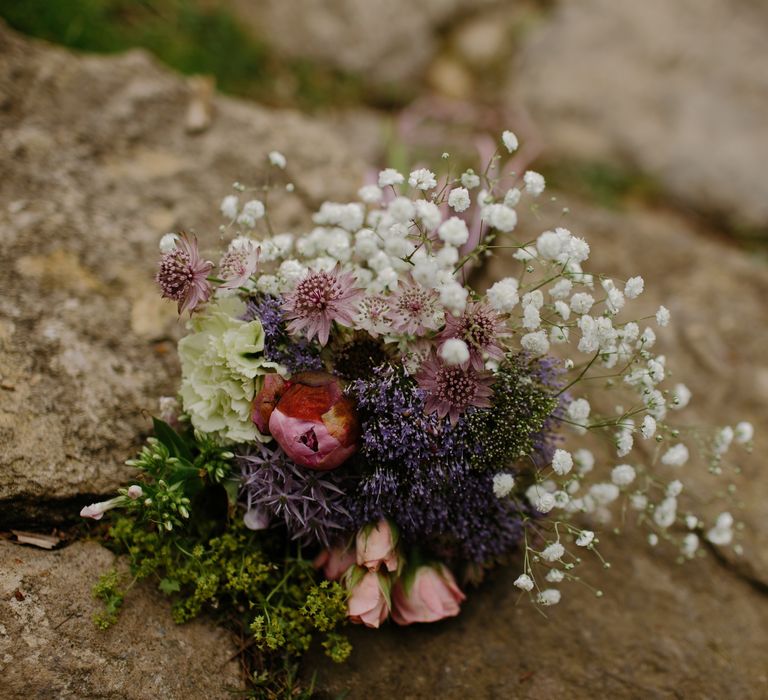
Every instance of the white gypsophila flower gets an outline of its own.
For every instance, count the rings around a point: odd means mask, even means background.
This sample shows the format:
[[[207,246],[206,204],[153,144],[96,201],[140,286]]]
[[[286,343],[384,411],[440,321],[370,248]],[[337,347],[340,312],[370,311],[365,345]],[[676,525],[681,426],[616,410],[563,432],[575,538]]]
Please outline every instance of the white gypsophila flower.
[[[387,212],[395,222],[408,225],[415,216],[415,207],[413,201],[407,197],[403,196],[399,196],[390,201],[387,207]]]
[[[537,601],[540,605],[547,606],[557,605],[561,599],[561,592],[556,589],[545,589],[538,594]]]
[[[448,204],[455,211],[459,213],[464,211],[470,207],[471,202],[468,189],[464,187],[455,188],[450,191],[448,198]]]
[[[612,483],[600,483],[590,486],[589,493],[598,505],[608,505],[616,500],[620,494],[618,487]]]
[[[566,321],[570,318],[571,310],[568,304],[561,300],[557,300],[554,304],[554,308],[556,313],[565,321]]]
[[[659,308],[656,313],[656,320],[659,326],[664,327],[668,325],[671,317],[670,313],[668,309],[662,305]]]
[[[380,203],[383,197],[383,193],[380,187],[376,185],[367,185],[360,188],[357,193],[360,200],[367,204],[375,204]]]
[[[734,435],[735,441],[740,444],[746,444],[752,441],[754,434],[754,427],[750,422],[742,421],[735,426]]]
[[[691,558],[697,552],[699,545],[699,539],[697,535],[693,533],[688,533],[683,539],[681,550],[684,556]]]
[[[524,307],[522,323],[523,328],[532,331],[536,330],[541,324],[541,320],[540,313],[537,307],[533,305],[528,305]]]
[[[618,456],[623,457],[630,453],[634,444],[634,439],[632,433],[628,431],[623,431],[617,435],[616,447]]]
[[[539,196],[544,192],[546,185],[545,179],[540,173],[530,170],[525,172],[523,180],[524,180],[525,188],[528,193],[535,197]]]
[[[449,244],[455,246],[460,246],[467,242],[469,235],[466,222],[458,217],[452,217],[440,225],[438,229],[438,235],[440,239]]]
[[[237,217],[239,205],[239,198],[235,195],[227,195],[222,201],[220,205],[220,210],[223,216],[233,221]]]
[[[631,465],[623,464],[613,468],[611,474],[611,479],[613,483],[620,487],[628,486],[630,484],[636,479],[636,471]]]
[[[487,299],[492,308],[498,312],[505,313],[512,311],[519,301],[518,291],[519,287],[519,281],[514,278],[508,277],[494,283],[487,291]]]
[[[685,384],[679,383],[674,386],[672,393],[671,407],[676,410],[681,410],[688,406],[692,396],[691,392]]]
[[[610,314],[616,314],[625,306],[625,299],[623,294],[618,288],[612,287],[607,290],[607,296],[605,302],[606,308]]]
[[[564,572],[559,569],[550,569],[550,570],[545,577],[546,580],[551,583],[559,583],[563,581],[565,577]]]
[[[569,330],[567,327],[557,326],[552,326],[550,329],[549,338],[551,343],[556,344],[566,344],[569,340]]]
[[[408,183],[411,187],[425,191],[436,187],[437,183],[435,175],[433,172],[425,168],[421,168],[411,172],[409,176]]]
[[[295,286],[307,273],[307,268],[297,260],[293,259],[289,259],[282,262],[278,269],[278,276],[282,283],[281,287],[286,291],[292,291]]]
[[[721,546],[729,545],[733,539],[733,518],[729,512],[723,512],[718,516],[714,527],[709,530],[706,534],[706,539],[713,544]]]
[[[595,532],[588,530],[582,530],[576,540],[576,545],[582,547],[587,547],[592,544],[595,538]]]
[[[561,449],[556,449],[552,459],[552,468],[558,475],[563,476],[570,472],[573,466],[573,460],[572,456],[568,451]]]
[[[541,558],[548,562],[553,562],[562,558],[565,553],[565,549],[558,541],[547,546],[541,553]]]
[[[519,142],[517,136],[513,132],[509,130],[505,130],[502,134],[502,140],[504,145],[509,153],[515,152],[519,147]]]
[[[389,267],[390,268],[385,268],[378,273],[376,279],[376,283],[382,292],[385,290],[393,291],[397,288],[399,281],[399,275],[393,268]]]
[[[259,200],[250,200],[245,203],[241,212],[237,218],[237,223],[249,228],[253,228],[258,220],[264,217],[265,213],[265,208],[263,203]]]
[[[275,296],[280,293],[278,278],[274,275],[265,274],[259,276],[256,283],[257,289],[261,292],[268,295]]]
[[[650,533],[647,538],[647,540],[650,546],[654,547],[658,544],[659,538],[657,537],[659,536],[654,533]]]
[[[493,228],[503,232],[511,232],[517,226],[517,214],[515,210],[503,204],[495,203],[485,207],[483,211],[483,218],[488,221],[489,225]]]
[[[634,343],[639,337],[640,333],[638,324],[634,322],[627,322],[621,330],[621,336],[624,341],[629,344]]]
[[[630,495],[630,505],[633,510],[640,511],[644,511],[647,507],[648,503],[648,499],[646,495],[642,493],[634,493]]]
[[[570,402],[567,409],[568,416],[574,422],[582,424],[586,422],[589,417],[591,410],[590,402],[583,398],[579,398]]]
[[[521,198],[521,192],[518,188],[514,187],[508,190],[505,194],[503,201],[504,205],[510,208],[516,207],[519,203]]]
[[[440,303],[447,309],[457,316],[461,315],[465,311],[468,294],[468,290],[457,282],[452,281],[449,283],[442,285],[439,291]]]
[[[654,522],[661,528],[667,528],[673,525],[676,519],[677,509],[677,501],[675,497],[667,496],[655,509],[653,515]]]
[[[502,472],[494,475],[493,480],[493,489],[494,495],[498,498],[503,498],[508,496],[512,491],[515,485],[515,481],[512,474]]]
[[[387,168],[379,172],[378,179],[378,186],[382,188],[388,186],[392,186],[404,183],[404,176],[396,170],[392,168]]]
[[[556,501],[553,494],[548,492],[541,492],[533,503],[534,508],[541,513],[545,514],[549,512],[554,508]]]
[[[714,450],[717,455],[722,455],[727,452],[734,438],[734,432],[733,428],[727,426],[718,431],[715,437],[714,444]]]
[[[578,468],[579,473],[583,475],[588,473],[593,470],[595,462],[593,453],[589,450],[581,447],[580,449],[576,450],[573,455],[575,463]]]
[[[522,574],[515,580],[513,585],[520,589],[524,591],[529,592],[533,589],[534,583],[530,576],[526,574]]]
[[[687,515],[685,518],[685,523],[686,527],[690,530],[694,530],[699,526],[699,521],[697,517],[692,515]]]
[[[554,492],[553,496],[555,501],[555,507],[562,509],[566,507],[571,500],[569,494],[565,491],[559,490]]]
[[[538,255],[536,248],[532,246],[522,246],[513,254],[513,258],[520,261],[527,262],[536,259]]]
[[[386,240],[384,247],[385,252],[391,257],[401,259],[405,258],[415,250],[415,246],[413,242],[404,237],[394,236]]]
[[[521,339],[521,345],[523,349],[538,357],[544,355],[549,351],[550,345],[546,332],[547,331],[542,330],[537,331],[525,334]]]
[[[689,450],[684,444],[680,443],[670,448],[662,455],[661,460],[662,464],[669,466],[678,467],[682,466],[689,460]]]
[[[677,497],[682,493],[683,489],[683,485],[681,481],[677,480],[672,480],[668,485],[666,491],[666,495],[670,497]]]
[[[270,164],[281,169],[286,169],[287,161],[284,155],[280,151],[272,150],[268,155],[268,157]]]
[[[560,261],[562,253],[567,249],[571,234],[567,229],[562,228],[558,228],[554,231],[546,231],[539,235],[536,241],[536,246],[539,256],[544,259],[556,261]]]
[[[470,357],[469,349],[466,343],[462,340],[458,338],[449,338],[443,342],[438,351],[439,357],[448,365],[462,365],[468,361]]]
[[[433,286],[438,272],[438,267],[436,261],[432,258],[427,258],[414,263],[411,273],[414,280],[423,286],[429,288]]]
[[[165,233],[161,238],[159,242],[159,248],[161,253],[165,254],[170,252],[176,248],[176,244],[179,239],[178,234],[174,233]]]
[[[625,283],[624,294],[628,299],[636,299],[644,290],[644,279],[640,276],[632,277]]]
[[[430,232],[436,229],[442,221],[442,215],[438,206],[433,202],[429,202],[425,200],[417,200],[414,204],[416,214],[422,223],[425,229]]]
[[[445,244],[433,257],[433,258],[440,268],[453,270],[459,259],[459,249],[454,246]]]
[[[663,395],[658,389],[651,390],[646,388],[643,393],[643,401],[649,413],[658,421],[663,420],[666,414],[666,407]]]
[[[573,312],[581,315],[588,314],[594,303],[594,299],[589,293],[580,292],[573,295],[570,301],[570,307]]]
[[[354,254],[361,260],[366,261],[379,253],[379,240],[375,233],[369,229],[361,229],[355,236]]]
[[[650,327],[646,327],[643,332],[638,341],[638,347],[641,347],[645,349],[650,349],[655,344],[656,340],[656,335],[654,331]]]
[[[646,415],[643,420],[640,431],[643,438],[648,439],[652,438],[656,434],[657,425],[656,421],[651,415]]]
[[[481,181],[479,176],[471,169],[469,169],[462,174],[460,179],[462,185],[468,189],[473,189],[479,186]]]
[[[665,377],[665,368],[663,362],[659,361],[665,359],[662,357],[649,360],[647,364],[647,377],[653,385],[661,383]]]
[[[568,278],[561,278],[549,291],[549,295],[554,299],[562,300],[567,298],[572,291],[573,283]]]

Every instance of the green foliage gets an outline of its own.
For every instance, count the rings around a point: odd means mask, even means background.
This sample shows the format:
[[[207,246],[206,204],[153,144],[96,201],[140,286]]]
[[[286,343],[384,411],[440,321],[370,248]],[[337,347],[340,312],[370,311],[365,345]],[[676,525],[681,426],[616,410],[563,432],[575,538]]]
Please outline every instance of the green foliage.
[[[532,379],[536,372],[526,366],[526,361],[520,355],[506,358],[499,368],[493,388],[494,394],[492,411],[478,411],[470,415],[467,421],[471,443],[482,445],[482,452],[472,456],[473,466],[479,468],[493,468],[498,469],[516,462],[532,452],[534,439],[558,405],[558,400],[551,389],[541,386]]]
[[[108,53],[120,52],[135,47],[145,48],[169,65],[186,74],[213,74],[221,90],[254,98],[267,103],[292,104],[306,108],[358,101],[365,86],[359,78],[301,60],[287,60],[273,52],[267,43],[242,26],[226,7],[200,0],[0,0],[0,14],[10,25],[23,32],[80,50]]]
[[[94,622],[99,629],[106,629],[116,622],[125,597],[125,592],[121,587],[121,581],[118,572],[113,569],[101,575],[100,579],[94,586],[92,591],[94,598],[101,600],[104,604],[104,609],[100,612],[94,615]]]

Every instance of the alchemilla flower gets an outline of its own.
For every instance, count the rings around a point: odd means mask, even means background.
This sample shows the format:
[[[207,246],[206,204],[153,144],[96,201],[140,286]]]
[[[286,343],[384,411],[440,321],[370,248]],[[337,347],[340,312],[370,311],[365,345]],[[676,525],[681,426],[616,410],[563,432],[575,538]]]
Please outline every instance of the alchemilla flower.
[[[177,236],[174,247],[162,256],[155,279],[161,288],[163,297],[177,301],[179,314],[192,310],[208,300],[212,292],[212,287],[207,278],[213,267],[213,263],[202,259],[199,254],[196,238],[183,231]]]

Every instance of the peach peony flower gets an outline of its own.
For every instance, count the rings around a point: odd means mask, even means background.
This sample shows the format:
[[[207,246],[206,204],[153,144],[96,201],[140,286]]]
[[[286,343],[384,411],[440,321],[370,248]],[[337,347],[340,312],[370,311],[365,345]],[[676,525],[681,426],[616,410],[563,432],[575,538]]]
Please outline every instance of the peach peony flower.
[[[354,550],[350,549],[333,548],[324,550],[317,556],[313,562],[315,568],[322,568],[324,577],[332,581],[339,580],[355,562],[356,556]]]
[[[460,611],[460,603],[466,598],[458,587],[451,573],[443,564],[435,566],[422,566],[417,569],[410,584],[406,586],[401,577],[396,583],[392,593],[392,618],[398,625],[406,625],[418,622],[432,622],[457,615]]]
[[[387,578],[371,571],[366,571],[350,589],[350,596],[348,600],[348,616],[351,622],[358,624],[363,624],[368,627],[378,628],[387,617],[389,613],[389,604],[383,587],[389,586]],[[348,578],[352,580],[359,577],[354,575]]]
[[[254,398],[252,408],[252,420],[260,432],[266,435],[269,434],[269,420],[276,405],[287,386],[285,380],[278,374],[266,374],[263,380],[262,387]]]
[[[382,519],[375,525],[361,528],[357,535],[356,542],[356,557],[358,565],[366,568],[370,571],[377,571],[382,563],[388,572],[395,572],[400,564],[396,549],[397,539],[397,534],[386,519]]]
[[[269,418],[269,431],[288,456],[298,465],[318,470],[328,470],[336,468],[357,451],[360,428],[353,402],[343,394],[339,380],[325,372],[304,372],[292,377],[288,383],[288,387],[279,399]]]

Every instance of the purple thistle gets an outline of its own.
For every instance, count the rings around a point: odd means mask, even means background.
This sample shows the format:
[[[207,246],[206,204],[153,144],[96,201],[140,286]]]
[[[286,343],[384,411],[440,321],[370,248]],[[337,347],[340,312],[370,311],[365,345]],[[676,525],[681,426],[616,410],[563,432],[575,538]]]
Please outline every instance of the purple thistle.
[[[242,491],[247,510],[270,516],[275,520],[282,521],[293,539],[305,544],[320,543],[328,549],[339,535],[352,527],[351,515],[345,507],[346,495],[342,487],[342,480],[336,475],[302,468],[293,463],[279,447],[271,448],[264,445],[256,445],[248,453],[237,456],[242,472]]]
[[[199,254],[196,238],[182,231],[178,236],[175,247],[162,256],[156,276],[156,280],[162,291],[163,298],[167,298],[177,301],[179,315],[188,309],[191,313],[200,304],[208,300],[213,289],[207,278],[213,267],[213,262],[202,260]]]

